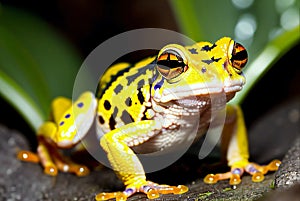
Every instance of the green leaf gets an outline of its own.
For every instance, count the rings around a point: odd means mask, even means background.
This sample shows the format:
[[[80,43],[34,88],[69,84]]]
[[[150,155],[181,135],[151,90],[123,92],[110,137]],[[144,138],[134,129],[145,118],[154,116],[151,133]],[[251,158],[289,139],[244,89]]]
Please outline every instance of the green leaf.
[[[0,95],[12,105],[24,118],[30,125],[30,126],[36,130],[40,124],[41,124],[44,117],[40,108],[38,108],[36,104],[30,96],[13,80],[3,72],[0,69],[0,87],[1,85]]]
[[[36,17],[19,9],[7,7],[2,7],[0,13],[0,63],[1,79],[3,84],[0,89],[0,94],[22,114],[33,129],[37,129],[39,123],[48,117],[50,108],[50,103],[53,98],[60,95],[70,97],[72,94],[73,84],[77,71],[81,64],[80,57],[72,45],[48,24]],[[29,118],[27,113],[29,110],[36,112],[35,118]]]
[[[5,28],[0,25],[0,69],[4,72],[9,76],[31,96],[36,103],[40,105],[41,109],[45,111],[46,106],[45,103],[49,102],[50,94],[49,90],[47,87],[44,77],[39,68],[33,57],[25,48],[25,47],[18,43],[16,38]]]

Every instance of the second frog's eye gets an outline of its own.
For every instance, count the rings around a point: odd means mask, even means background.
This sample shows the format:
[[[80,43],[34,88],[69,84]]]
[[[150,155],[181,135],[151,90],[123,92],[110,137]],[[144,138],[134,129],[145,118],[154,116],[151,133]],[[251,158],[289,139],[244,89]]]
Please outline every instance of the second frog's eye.
[[[166,50],[158,56],[156,64],[157,64],[157,69],[160,73],[161,75],[167,79],[171,79],[176,77],[178,76],[187,70],[187,68],[188,68],[186,63],[184,60],[183,56],[180,55],[179,52],[173,49],[168,49]]]
[[[228,53],[230,54],[229,57],[230,58],[229,61],[236,71],[238,73],[240,73],[242,69],[246,64],[248,60],[248,55],[246,50],[241,44],[234,42],[233,44],[232,51]]]

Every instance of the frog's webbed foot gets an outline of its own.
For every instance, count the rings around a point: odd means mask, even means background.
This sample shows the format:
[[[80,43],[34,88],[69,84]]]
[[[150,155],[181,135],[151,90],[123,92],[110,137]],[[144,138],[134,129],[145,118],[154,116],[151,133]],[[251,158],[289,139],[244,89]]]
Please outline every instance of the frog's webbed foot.
[[[181,185],[176,186],[162,185],[157,184],[150,181],[148,181],[145,185],[134,187],[136,186],[131,186],[126,188],[123,192],[105,193],[100,193],[96,196],[96,200],[98,201],[102,201],[116,198],[116,201],[123,201],[127,200],[127,198],[137,193],[142,193],[146,194],[149,199],[153,199],[157,198],[162,194],[182,194],[188,191],[188,187]]]
[[[219,182],[217,181],[229,179],[229,184],[232,185],[236,185],[240,183],[241,181],[241,176],[246,172],[252,175],[252,181],[255,182],[260,182],[264,180],[264,175],[269,171],[277,171],[281,163],[279,160],[274,160],[269,163],[269,164],[264,166],[256,164],[257,163],[248,163],[247,165],[243,166],[235,166],[231,167],[231,171],[225,173],[215,174],[209,174],[204,178],[204,182],[209,184],[213,184]]]
[[[38,151],[39,152],[35,153],[28,151],[22,150],[18,152],[17,157],[18,159],[26,162],[41,163],[44,169],[44,173],[49,175],[52,176],[56,176],[58,173],[58,171],[64,172],[68,172],[76,174],[78,176],[84,176],[88,174],[89,170],[86,166],[74,163],[69,159],[61,154],[55,147],[53,147],[45,142],[41,142],[38,147]]]

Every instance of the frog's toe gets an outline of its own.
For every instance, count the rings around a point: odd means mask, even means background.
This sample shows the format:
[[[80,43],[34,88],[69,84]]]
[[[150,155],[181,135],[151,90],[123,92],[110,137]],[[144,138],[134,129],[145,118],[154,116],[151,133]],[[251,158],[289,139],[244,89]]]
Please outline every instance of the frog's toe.
[[[17,157],[19,160],[29,162],[38,163],[40,161],[38,155],[32,152],[24,150],[22,150],[18,152]]]
[[[70,172],[74,172],[77,176],[85,176],[89,174],[90,172],[88,167],[87,169],[87,167],[83,165],[76,164],[74,165],[73,166],[73,170]]]
[[[262,166],[255,163],[250,163],[245,167],[245,171],[250,174],[252,175],[252,181],[255,182],[260,182],[264,180],[264,175],[269,171],[274,171],[278,170],[279,167],[281,163],[279,160],[272,160],[268,165]]]
[[[116,201],[126,201],[128,196],[123,192],[106,193],[104,191],[104,193],[100,193],[96,195],[95,199],[97,200],[95,201],[103,201],[111,199],[114,199],[115,197]]]
[[[38,153],[34,153],[29,151],[23,150],[19,151],[17,155],[17,158],[22,161],[29,162],[37,163],[41,163],[44,169],[44,173],[51,176],[56,176],[58,173],[58,171],[64,172],[68,172],[76,174],[78,176],[85,176],[90,173],[89,168],[83,165],[74,163],[66,157],[62,155],[56,150],[52,148],[48,149],[49,148],[43,145],[39,145],[38,149]]]
[[[157,198],[162,194],[182,194],[188,191],[188,187],[187,187],[183,185],[174,186],[164,185],[160,185],[149,181],[146,185],[144,185],[139,188],[129,187],[131,188],[126,188],[126,190],[122,192],[104,193],[100,193],[96,196],[96,200],[98,201],[102,201],[111,199],[115,198],[116,200],[117,201],[126,201],[128,197],[132,196],[134,194],[138,193],[142,193],[146,194],[148,199],[153,199]]]
[[[44,173],[51,176],[56,176],[58,173],[58,168],[53,164],[47,164],[49,165],[45,165],[44,169]]]
[[[209,174],[204,178],[204,182],[209,184],[213,184],[219,182],[217,181],[229,179],[229,184],[232,185],[236,185],[240,183],[241,181],[241,176],[246,172],[252,175],[252,181],[255,182],[260,182],[264,180],[264,175],[269,171],[274,171],[278,170],[279,167],[281,162],[278,160],[273,160],[273,161],[268,164],[269,165],[262,166],[255,163],[248,163],[247,165],[243,166],[236,166],[232,167],[230,172],[223,173],[217,174]]]
[[[224,180],[229,179],[229,184],[232,185],[236,185],[240,183],[241,182],[241,178],[240,178],[242,174],[242,169],[236,168],[235,169],[229,172],[216,174],[209,174],[204,178],[204,182],[208,184],[214,184],[221,180]]]
[[[158,198],[160,194],[182,194],[188,191],[188,187],[187,187],[183,185],[174,186],[164,185],[160,185],[152,182],[148,182],[148,184],[141,187],[139,191],[145,193],[149,199],[151,199]]]
[[[18,152],[17,157],[19,160],[27,162],[37,163],[41,162],[44,168],[44,173],[51,176],[56,176],[58,172],[56,165],[50,160],[46,160],[45,158],[39,158],[41,157],[37,154],[29,151],[23,150],[22,150]]]
[[[122,192],[117,192],[107,193],[105,192],[97,194],[95,198],[96,200],[97,201],[103,201],[116,198],[116,201],[126,201],[128,197],[129,197],[137,192],[137,189],[135,188],[127,188]]]
[[[53,157],[52,155],[55,164],[57,167],[59,171],[64,172],[72,173],[77,175],[78,176],[85,176],[89,174],[89,168],[83,165],[72,162],[68,157],[60,155],[59,153],[55,153],[57,154],[53,154]]]

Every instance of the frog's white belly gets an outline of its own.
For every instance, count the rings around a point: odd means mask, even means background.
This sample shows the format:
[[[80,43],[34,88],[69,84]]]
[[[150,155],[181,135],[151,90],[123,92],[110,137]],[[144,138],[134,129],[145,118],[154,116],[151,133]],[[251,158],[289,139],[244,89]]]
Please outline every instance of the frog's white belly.
[[[158,152],[165,151],[173,151],[177,149],[181,149],[192,144],[193,142],[205,133],[209,124],[210,118],[207,118],[207,115],[200,116],[200,109],[193,109],[193,112],[188,113],[186,109],[179,112],[180,108],[176,108],[178,113],[176,115],[174,112],[174,107],[163,110],[165,112],[161,114],[156,114],[154,120],[162,123],[162,129],[159,131],[151,138],[142,144],[136,146],[132,146],[132,149],[137,153],[141,153],[141,154]]]

